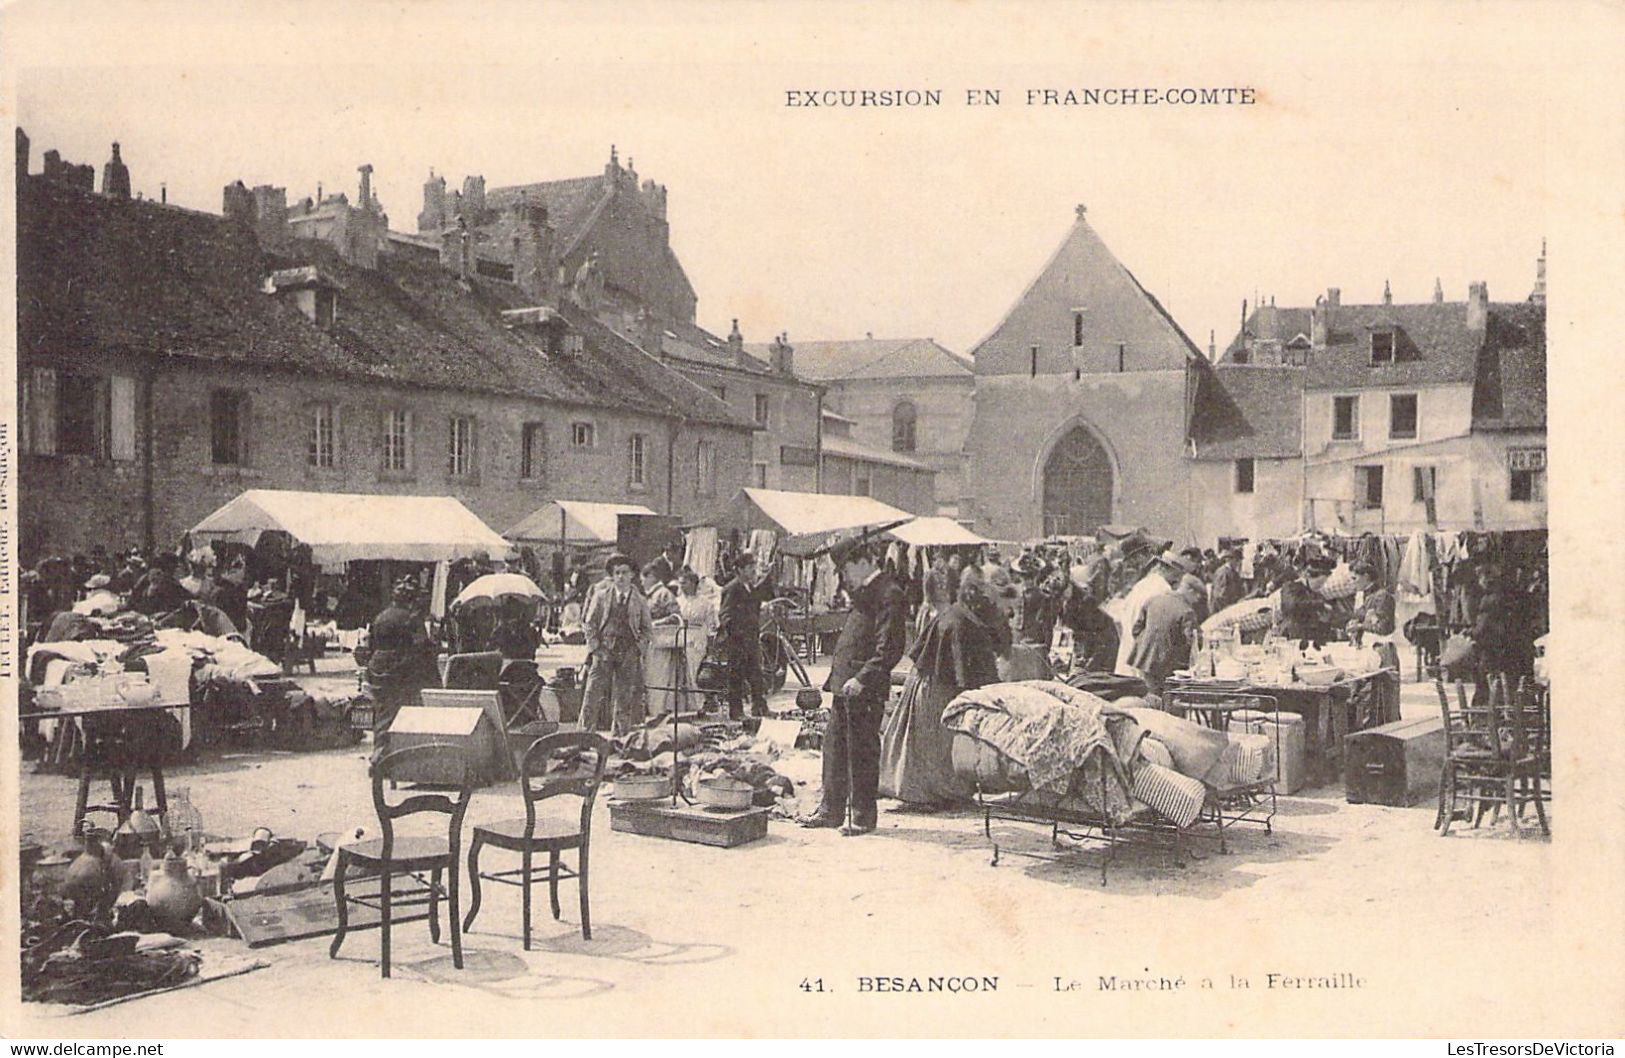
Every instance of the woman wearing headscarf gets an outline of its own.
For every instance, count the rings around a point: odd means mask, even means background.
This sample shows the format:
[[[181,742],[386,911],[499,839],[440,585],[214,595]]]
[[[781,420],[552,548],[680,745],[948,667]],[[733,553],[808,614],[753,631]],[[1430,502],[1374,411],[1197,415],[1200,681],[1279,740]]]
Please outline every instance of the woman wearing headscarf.
[[[931,619],[911,651],[914,667],[903,688],[899,704],[888,719],[883,732],[879,792],[914,805],[937,806],[968,799],[972,788],[954,773],[951,757],[953,734],[940,723],[945,706],[962,691],[999,681],[996,648],[1000,633],[977,615],[1000,614],[996,606],[982,594],[980,577],[966,576],[960,582],[958,599]],[[1007,624],[1001,633],[1007,646],[1010,634]]]

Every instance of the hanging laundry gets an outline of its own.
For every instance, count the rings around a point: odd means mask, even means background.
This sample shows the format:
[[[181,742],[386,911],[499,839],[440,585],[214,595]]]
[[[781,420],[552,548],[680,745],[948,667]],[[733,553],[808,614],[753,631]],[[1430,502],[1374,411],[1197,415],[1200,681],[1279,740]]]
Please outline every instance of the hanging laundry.
[[[1399,573],[1400,588],[1410,594],[1421,596],[1431,595],[1433,591],[1432,566],[1429,555],[1429,541],[1426,533],[1419,531],[1413,532],[1405,546]]]

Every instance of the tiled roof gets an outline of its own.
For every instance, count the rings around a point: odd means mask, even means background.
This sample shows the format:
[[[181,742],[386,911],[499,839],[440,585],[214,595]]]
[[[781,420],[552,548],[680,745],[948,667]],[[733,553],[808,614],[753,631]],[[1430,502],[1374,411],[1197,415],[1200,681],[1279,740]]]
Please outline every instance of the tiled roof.
[[[1473,429],[1502,430],[1545,429],[1547,414],[1546,348],[1546,314],[1544,305],[1532,303],[1493,305],[1490,317],[1489,334],[1474,392]]]
[[[1194,459],[1222,461],[1243,458],[1286,458],[1302,456],[1301,422],[1304,373],[1302,368],[1223,364],[1211,367],[1204,363],[1196,365],[1196,388],[1190,427]]]
[[[750,355],[734,354],[725,340],[693,324],[676,321],[664,321],[665,333],[663,337],[663,353],[677,359],[713,366],[728,368],[763,375],[774,375],[768,365]]]
[[[793,341],[796,373],[802,377],[819,381],[858,379],[937,377],[971,377],[974,373],[973,363],[927,338],[895,339],[866,338],[846,341]],[[753,343],[746,346],[746,352],[760,361],[770,357],[771,344]]]
[[[565,319],[586,338],[584,354],[544,357],[522,331],[504,327],[501,311],[529,304],[513,285],[477,278],[470,289],[416,253],[384,253],[377,271],[348,265],[326,243],[295,241],[282,257],[263,252],[249,230],[221,218],[146,202],[114,200],[29,179],[19,215],[20,341],[22,349],[62,361],[85,349],[201,359],[389,382],[502,394],[746,427],[727,405],[585,314],[566,306]],[[263,292],[264,280],[275,270],[313,265],[342,287],[335,326],[319,328],[283,299]]]
[[[523,201],[547,207],[549,222],[556,234],[555,252],[560,259],[568,255],[590,228],[593,221],[612,196],[613,188],[601,175],[550,181],[490,189],[486,195],[486,206],[503,214],[502,219],[481,227],[482,242],[488,241],[503,249],[511,244],[512,228],[520,222],[511,207]]]
[[[1434,384],[1474,384],[1473,416],[1475,429],[1543,429],[1546,420],[1545,305],[1530,302],[1490,303],[1482,336],[1468,329],[1465,302],[1395,305],[1340,305],[1333,311],[1326,349],[1306,349],[1303,386],[1315,390]],[[1312,332],[1312,309],[1264,306],[1254,311],[1225,351],[1220,363],[1230,365],[1249,337],[1286,343]],[[1396,362],[1372,365],[1370,335],[1376,329],[1392,329],[1395,335]]]

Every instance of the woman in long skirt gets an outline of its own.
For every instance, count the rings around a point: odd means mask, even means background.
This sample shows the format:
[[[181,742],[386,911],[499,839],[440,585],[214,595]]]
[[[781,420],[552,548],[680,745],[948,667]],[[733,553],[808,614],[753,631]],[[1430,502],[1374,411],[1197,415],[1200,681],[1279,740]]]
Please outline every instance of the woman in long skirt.
[[[887,721],[883,734],[879,792],[914,805],[938,806],[969,799],[972,787],[954,773],[951,760],[952,732],[942,726],[941,718],[946,705],[961,692],[998,681],[995,649],[996,633],[976,616],[977,580],[962,581],[958,601],[940,612],[924,630],[911,653],[915,668],[906,681],[898,706]]]

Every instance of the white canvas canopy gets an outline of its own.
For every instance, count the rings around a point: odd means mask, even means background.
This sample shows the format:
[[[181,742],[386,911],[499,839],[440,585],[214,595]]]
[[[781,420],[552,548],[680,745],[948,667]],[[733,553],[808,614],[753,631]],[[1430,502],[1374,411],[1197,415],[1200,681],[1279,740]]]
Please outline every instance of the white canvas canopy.
[[[442,496],[410,496],[326,493],[255,489],[246,491],[199,522],[190,532],[197,542],[231,541],[254,546],[265,531],[281,531],[311,548],[313,560],[324,567],[359,560],[388,560],[426,562],[449,561],[482,553],[493,558],[510,555],[512,547],[455,498]]]
[[[934,516],[916,518],[889,531],[888,536],[902,543],[915,547],[983,546],[994,543],[969,530],[950,518]]]
[[[696,524],[737,531],[769,530],[784,538],[783,549],[792,554],[802,550],[802,543],[815,547],[823,543],[822,537],[838,531],[893,525],[913,518],[909,513],[867,496],[818,494],[744,487],[722,508]]]
[[[560,543],[589,546],[615,543],[618,538],[618,519],[621,514],[654,515],[654,511],[645,506],[572,500],[557,500],[546,503],[503,534],[510,540],[529,543]]]

